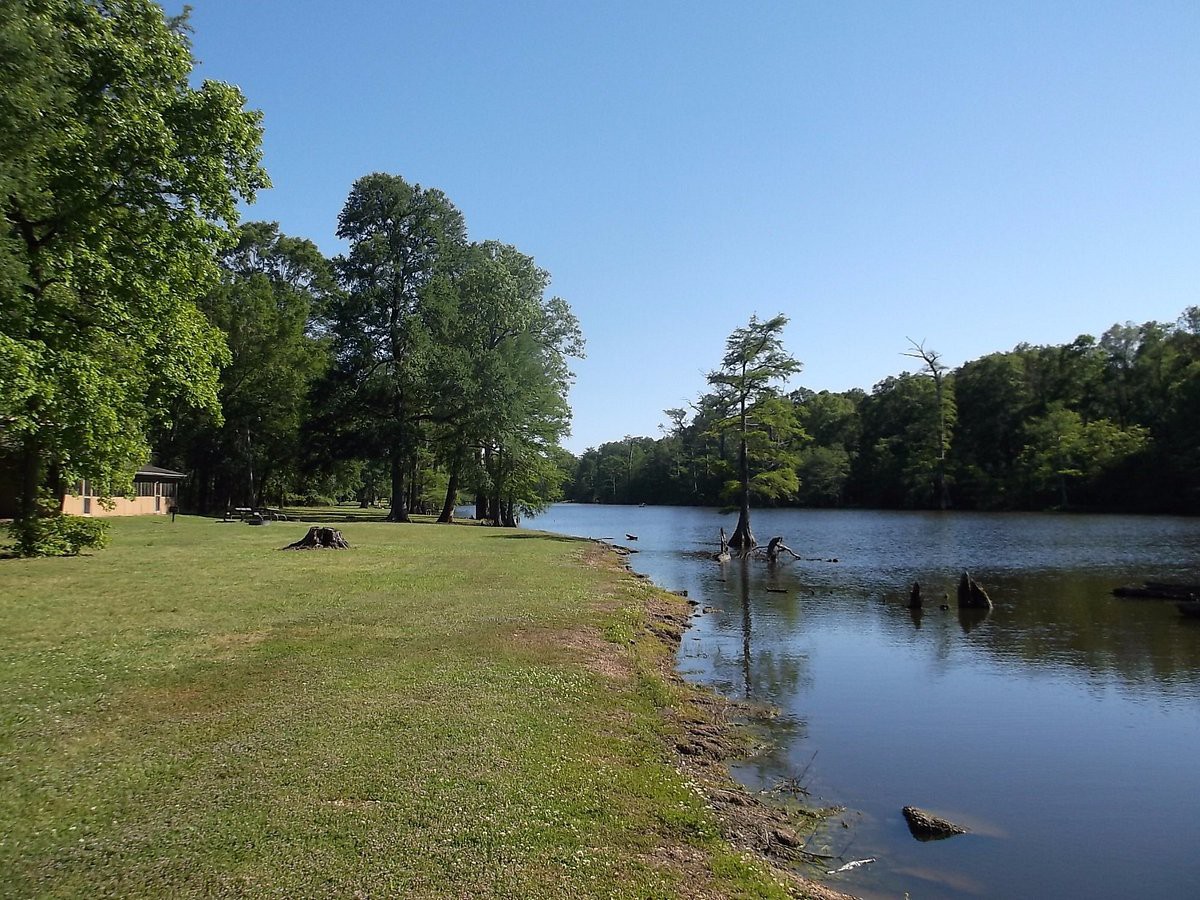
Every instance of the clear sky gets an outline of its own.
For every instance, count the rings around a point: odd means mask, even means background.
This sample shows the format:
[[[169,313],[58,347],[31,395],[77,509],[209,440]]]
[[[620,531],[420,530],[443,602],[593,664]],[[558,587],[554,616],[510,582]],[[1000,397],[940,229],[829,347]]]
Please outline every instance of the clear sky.
[[[923,340],[951,365],[1020,343],[1061,343],[1124,321],[1171,320],[1200,300],[1200,2],[1174,2],[803,2],[683,2],[286,0],[192,0],[199,76],[237,83],[265,117],[265,164],[275,184],[247,212],[337,254],[336,219],[355,178],[379,170],[443,190],[464,213],[472,239],[510,242],[535,258],[579,317],[588,345],[571,397],[576,419],[567,447],[575,451],[629,434],[657,434],[664,410],[695,398],[722,354],[725,337],[753,314],[790,316],[785,344],[806,366],[792,384],[834,390],[870,386],[908,367],[906,337]]]

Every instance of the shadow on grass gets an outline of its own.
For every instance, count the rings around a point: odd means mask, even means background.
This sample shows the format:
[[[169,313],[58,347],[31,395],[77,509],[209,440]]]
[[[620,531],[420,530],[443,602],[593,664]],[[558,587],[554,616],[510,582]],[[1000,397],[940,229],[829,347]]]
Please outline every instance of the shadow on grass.
[[[533,531],[521,531],[511,532],[512,531],[497,535],[504,539],[533,540],[543,540],[563,542],[574,542],[588,541],[592,540],[589,538]]]
[[[288,511],[289,521],[316,523],[322,524],[343,523],[349,522],[362,523],[401,524],[393,522],[384,516],[355,514],[351,513],[341,514],[320,512],[314,513],[293,512]]]

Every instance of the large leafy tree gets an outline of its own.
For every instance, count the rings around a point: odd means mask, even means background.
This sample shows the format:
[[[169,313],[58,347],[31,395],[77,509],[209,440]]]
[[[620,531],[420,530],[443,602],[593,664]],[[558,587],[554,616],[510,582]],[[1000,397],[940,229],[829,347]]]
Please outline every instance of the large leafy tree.
[[[1103,419],[1087,422],[1076,412],[1055,404],[1043,415],[1029,422],[1025,429],[1027,443],[1019,460],[1028,472],[1034,489],[1040,491],[1056,491],[1063,509],[1070,505],[1069,483],[1080,482],[1086,485],[1144,448],[1148,438],[1147,430],[1135,425],[1123,428],[1111,420]]]
[[[783,349],[782,332],[788,320],[781,314],[765,321],[753,315],[748,324],[735,330],[726,341],[726,351],[720,367],[707,375],[708,382],[716,388],[716,397],[727,418],[725,426],[735,431],[738,440],[737,485],[739,521],[729,542],[733,548],[747,549],[757,545],[750,525],[750,504],[752,485],[750,449],[752,444],[767,448],[774,442],[769,422],[751,420],[751,407],[776,396],[776,385],[799,371],[802,364]],[[761,492],[772,494],[796,488],[794,469],[789,480],[784,467],[760,470],[756,475]]]
[[[337,366],[331,386],[337,424],[360,456],[389,460],[392,506],[390,520],[408,522],[410,489],[417,475],[418,451],[430,424],[448,418],[443,410],[435,410],[439,346],[435,340],[452,294],[447,285],[461,266],[466,246],[466,230],[462,214],[441,191],[409,183],[399,176],[377,173],[356,180],[339,219],[338,236],[350,242],[348,254],[336,260],[344,291],[329,307],[328,324],[334,343]]]
[[[296,482],[302,462],[301,427],[309,415],[309,390],[328,363],[325,342],[311,332],[313,318],[335,294],[331,266],[311,241],[282,235],[275,223],[254,222],[238,228],[236,244],[221,254],[222,282],[199,302],[211,322],[225,334],[232,362],[222,371],[219,392],[223,422],[206,413],[176,416],[160,437],[160,458],[171,459],[191,473],[190,486],[193,504],[202,511],[234,505],[258,506]]]
[[[533,259],[510,245],[490,241],[471,246],[455,284],[453,309],[446,308],[440,348],[433,367],[435,381],[439,383],[442,461],[450,475],[440,521],[451,521],[455,497],[465,472],[473,472],[477,494],[477,516],[503,524],[515,524],[517,513],[533,511],[553,497],[562,478],[554,449],[571,419],[565,396],[571,378],[565,358],[582,354],[582,339],[576,319],[563,299],[545,296],[550,277]]]
[[[959,501],[974,507],[995,507],[1013,503],[1016,484],[1014,466],[1023,446],[1023,431],[1032,403],[1023,355],[1016,352],[990,354],[966,363],[956,371],[954,384],[958,415],[955,431],[956,485]]]
[[[60,493],[70,479],[86,477],[117,491],[147,455],[146,429],[181,404],[218,413],[218,369],[228,358],[222,337],[195,305],[217,278],[216,254],[237,219],[237,199],[249,200],[268,182],[260,164],[260,115],[246,109],[238,88],[210,81],[194,88],[188,80],[194,65],[184,20],[167,20],[159,6],[147,0],[10,0],[0,5],[0,354],[0,427],[4,451],[20,467],[21,521],[33,519],[41,490]]]
[[[796,418],[809,440],[799,454],[798,473],[801,485],[800,500],[804,505],[839,506],[846,500],[845,491],[853,460],[858,450],[860,426],[858,407],[862,400],[862,392],[837,393],[799,389],[791,395]]]

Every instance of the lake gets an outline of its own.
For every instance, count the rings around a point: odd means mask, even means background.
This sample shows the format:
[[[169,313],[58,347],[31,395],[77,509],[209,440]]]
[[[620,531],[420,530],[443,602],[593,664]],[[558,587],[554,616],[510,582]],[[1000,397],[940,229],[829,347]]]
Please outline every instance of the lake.
[[[770,731],[774,749],[733,769],[751,788],[770,788],[789,778],[801,783],[815,804],[847,807],[828,830],[813,838],[847,860],[875,857],[876,861],[827,881],[858,896],[930,898],[1139,897],[1200,898],[1200,620],[1183,619],[1172,601],[1115,599],[1111,588],[1147,580],[1200,582],[1200,520],[1162,517],[789,510],[755,510],[752,521],[759,542],[780,534],[804,561],[715,563],[700,554],[715,551],[719,526],[732,533],[737,517],[708,509],[559,504],[524,525],[564,534],[608,538],[638,549],[630,563],[666,589],[685,590],[702,605],[678,652],[684,676],[735,697],[768,702],[781,710]],[[971,834],[921,843],[910,835],[900,811],[907,804],[929,809],[971,829]],[[959,612],[953,594],[964,568],[984,586],[996,606],[989,614]],[[912,581],[921,583],[926,611],[917,615],[904,608]]]

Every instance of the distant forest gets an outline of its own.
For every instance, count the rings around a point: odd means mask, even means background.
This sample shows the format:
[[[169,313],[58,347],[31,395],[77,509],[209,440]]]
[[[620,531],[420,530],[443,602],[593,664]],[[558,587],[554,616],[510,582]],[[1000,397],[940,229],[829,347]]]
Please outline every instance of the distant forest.
[[[1190,307],[1174,324],[1113,325],[1098,340],[1087,334],[1061,346],[1021,345],[947,369],[936,352],[916,343],[907,348],[915,369],[884,379],[870,391],[817,392],[804,388],[766,398],[750,450],[756,473],[784,476],[766,479],[766,484],[799,483],[797,489],[758,498],[760,505],[918,509],[1036,510],[1047,509],[1195,513],[1200,499],[1200,307]],[[715,395],[702,395],[687,409],[670,409],[660,438],[627,436],[579,455],[564,488],[567,498],[578,502],[727,505],[735,493],[736,442],[729,435],[727,414]]]

